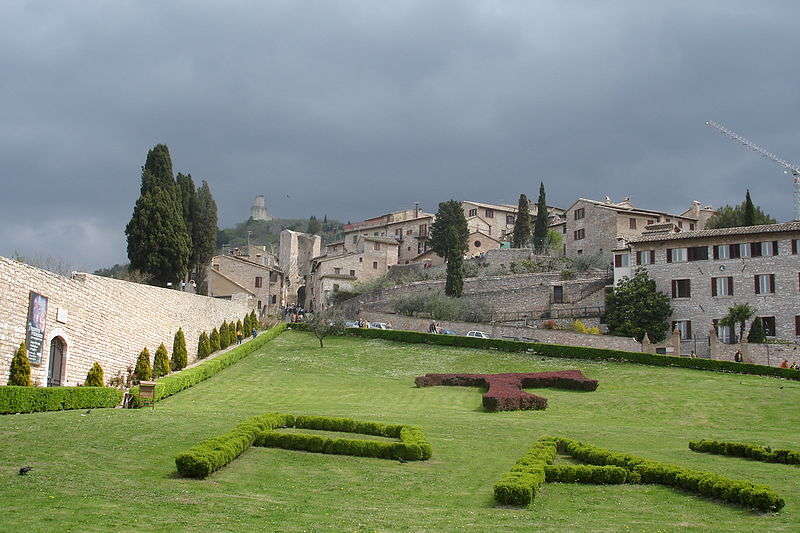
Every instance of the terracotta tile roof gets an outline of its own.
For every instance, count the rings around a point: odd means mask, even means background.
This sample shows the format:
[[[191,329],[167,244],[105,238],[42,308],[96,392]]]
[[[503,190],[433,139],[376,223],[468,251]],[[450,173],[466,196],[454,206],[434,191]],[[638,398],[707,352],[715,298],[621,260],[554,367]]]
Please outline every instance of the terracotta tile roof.
[[[782,233],[787,232],[800,232],[800,221],[793,221],[784,223],[743,227],[738,227],[702,230],[698,231],[685,231],[677,233],[666,233],[648,234],[629,239],[628,242],[632,243],[697,239],[727,236]]]

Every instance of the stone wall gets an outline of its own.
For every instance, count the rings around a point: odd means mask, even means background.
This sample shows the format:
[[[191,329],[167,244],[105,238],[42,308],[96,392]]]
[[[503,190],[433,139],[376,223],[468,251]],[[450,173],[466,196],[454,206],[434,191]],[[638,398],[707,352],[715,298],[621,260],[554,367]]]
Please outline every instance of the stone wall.
[[[42,385],[46,385],[51,343],[55,337],[60,337],[66,345],[62,384],[75,385],[83,382],[92,363],[96,361],[104,368],[106,380],[133,364],[142,348],[147,347],[152,356],[160,343],[164,343],[171,353],[174,334],[180,326],[185,332],[190,361],[195,359],[199,334],[221,324],[225,320],[241,319],[251,308],[252,302],[235,294],[231,301],[86,274],[77,274],[71,279],[0,256],[0,385],[6,384],[11,360],[20,343],[25,341],[29,293],[33,291],[48,298],[41,364],[32,367],[32,380]]]
[[[463,322],[435,321],[439,327],[453,331],[457,334],[464,335],[469,331],[474,330],[482,331],[494,338],[517,338],[523,340],[554,344],[600,348],[627,351],[642,352],[642,344],[631,338],[600,335],[581,334],[569,331],[538,329],[522,326],[515,326],[499,324],[480,324]],[[363,311],[358,316],[372,322],[389,322],[394,329],[427,332],[432,319],[426,319],[393,314]]]

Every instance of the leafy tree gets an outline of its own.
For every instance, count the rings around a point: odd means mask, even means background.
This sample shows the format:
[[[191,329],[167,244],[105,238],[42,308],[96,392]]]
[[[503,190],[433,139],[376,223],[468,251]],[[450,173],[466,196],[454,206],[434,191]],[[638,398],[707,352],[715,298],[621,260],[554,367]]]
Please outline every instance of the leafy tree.
[[[316,217],[312,215],[309,219],[307,228],[306,233],[311,234],[317,234],[321,233],[322,228],[321,224]]]
[[[216,327],[213,328],[209,338],[209,342],[210,354],[220,350],[220,336],[218,331]]]
[[[168,352],[164,344],[161,343],[155,353],[153,367],[154,378],[162,377],[170,373],[170,364]]]
[[[104,373],[101,367],[98,362],[94,362],[88,373],[85,381],[83,386],[96,387],[100,387],[104,386]]]
[[[447,265],[447,282],[445,291],[448,296],[460,297],[463,287],[463,256],[468,250],[468,240],[469,232],[464,212],[459,202],[455,200],[440,203],[435,222],[432,224],[430,238],[431,249],[439,256],[445,258]]]
[[[549,229],[547,233],[547,236],[545,244],[545,249],[553,253],[560,253],[563,249],[563,241],[564,243],[563,234],[560,232],[555,230]]]
[[[227,348],[231,343],[230,335],[227,321],[223,321],[222,326],[221,324],[219,332],[220,344],[220,348],[223,349]]]
[[[206,269],[217,249],[217,237],[218,231],[217,206],[207,182],[203,181],[201,186],[196,191],[192,229],[192,247],[191,262],[196,270],[196,275],[195,279],[199,294],[207,294]]]
[[[549,221],[545,190],[543,182],[540,182],[540,186],[539,195],[537,203],[537,212],[533,232],[533,240],[534,248],[537,253],[543,253],[546,249],[546,241],[548,233]]]
[[[213,351],[211,347],[211,343],[209,338],[206,332],[202,332],[199,337],[198,342],[197,355],[197,359],[203,359],[209,356]]]
[[[736,304],[729,308],[727,315],[722,319],[720,320],[720,324],[733,329],[738,325],[739,327],[739,337],[740,339],[744,338],[744,333],[746,322],[752,318],[755,314],[755,310],[747,304]]]
[[[766,332],[761,318],[757,317],[752,323],[747,339],[747,343],[764,343],[767,341]]]
[[[145,347],[139,355],[137,361],[134,372],[137,381],[149,381],[152,377],[152,369],[150,361],[150,355],[148,349]]]
[[[27,354],[27,346],[23,341],[20,345],[11,361],[8,385],[13,386],[32,386],[31,375],[31,369],[29,360]]]
[[[323,311],[315,312],[311,318],[306,323],[308,328],[317,338],[320,344],[320,348],[324,348],[323,341],[325,337],[342,334],[345,330],[344,321],[340,314],[336,311],[331,309]]]
[[[518,210],[512,234],[512,247],[517,248],[522,248],[528,245],[531,237],[531,219],[529,211],[529,202],[525,194],[520,194],[518,205]]]
[[[633,276],[623,278],[620,282],[606,298],[606,307],[605,320],[609,327],[609,333],[613,335],[634,337],[640,342],[646,333],[653,342],[660,342],[664,340],[669,330],[668,320],[672,312],[670,301],[668,296],[656,290],[656,284],[648,275],[646,270],[640,268],[636,270]]]
[[[724,206],[718,209],[716,213],[707,222],[705,228],[710,229],[749,226],[756,225],[773,224],[777,222],[774,218],[764,213],[760,207],[754,205],[748,189],[744,202],[736,206]]]
[[[174,336],[173,347],[173,351],[171,361],[171,369],[174,371],[178,371],[186,367],[188,363],[188,355],[184,333],[180,327]]]

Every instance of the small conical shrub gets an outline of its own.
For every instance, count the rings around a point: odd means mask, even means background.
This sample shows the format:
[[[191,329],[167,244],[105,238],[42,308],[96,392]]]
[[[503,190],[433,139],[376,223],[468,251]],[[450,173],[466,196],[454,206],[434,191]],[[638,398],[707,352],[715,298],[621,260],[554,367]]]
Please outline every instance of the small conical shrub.
[[[145,347],[139,355],[134,371],[137,381],[148,381],[152,379],[153,370],[150,361],[150,355],[148,349]]]
[[[171,361],[171,369],[174,371],[178,371],[186,367],[188,360],[188,356],[185,339],[185,336],[181,327],[175,334],[173,345],[173,351]]]
[[[259,322],[255,311],[254,309],[251,313],[251,324],[254,330],[255,329],[259,329]]]
[[[92,366],[88,372],[84,385],[91,387],[100,387],[104,386],[104,373],[101,367],[98,362],[94,362]]]
[[[220,337],[217,328],[213,328],[211,334],[209,338],[210,350],[212,354],[220,349]]]
[[[31,386],[31,369],[29,360],[27,356],[27,348],[25,343],[21,343],[19,347],[11,361],[8,385],[17,386]]]
[[[228,325],[225,320],[220,327],[219,333],[220,341],[220,345],[221,349],[227,348],[230,344],[230,338]]]
[[[161,377],[167,375],[170,371],[170,364],[168,352],[163,342],[158,348],[154,356],[153,373],[155,378]]]
[[[210,347],[210,343],[207,334],[204,332],[202,332],[198,339],[197,358],[202,359],[206,358],[211,352]]]
[[[753,321],[749,332],[747,338],[747,343],[765,343],[767,339],[766,336],[766,332],[761,318],[757,317]]]
[[[228,324],[229,337],[231,345],[236,344],[237,340],[237,336],[236,331],[237,333],[236,325],[233,321]]]
[[[250,334],[252,330],[250,322],[250,314],[246,314],[242,322],[242,332],[244,336],[246,336]]]

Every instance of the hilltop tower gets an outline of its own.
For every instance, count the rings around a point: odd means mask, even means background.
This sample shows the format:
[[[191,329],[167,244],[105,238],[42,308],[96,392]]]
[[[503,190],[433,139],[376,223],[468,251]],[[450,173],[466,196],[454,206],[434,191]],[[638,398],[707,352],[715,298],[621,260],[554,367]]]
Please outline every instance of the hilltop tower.
[[[266,221],[270,221],[274,217],[271,217],[267,211],[264,194],[256,196],[250,211],[250,216],[253,220]]]

